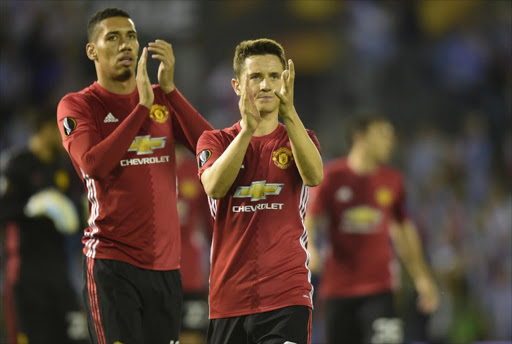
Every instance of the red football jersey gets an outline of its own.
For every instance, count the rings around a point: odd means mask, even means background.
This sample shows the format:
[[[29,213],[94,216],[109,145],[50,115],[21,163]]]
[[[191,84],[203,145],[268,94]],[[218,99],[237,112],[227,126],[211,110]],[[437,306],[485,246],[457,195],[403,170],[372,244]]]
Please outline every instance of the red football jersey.
[[[209,243],[211,240],[213,225],[209,210],[207,197],[201,184],[197,177],[197,165],[193,156],[188,157],[183,157],[182,161],[178,163],[177,169],[178,187],[178,211],[180,216],[181,232],[181,271],[183,286],[184,293],[203,293],[207,291],[208,285],[208,259]]]
[[[145,269],[160,270],[179,269],[180,245],[180,230],[176,204],[176,182],[174,140],[183,143],[188,149],[194,150],[201,132],[212,128],[183,97],[177,90],[165,95],[159,86],[153,86],[154,100],[151,110],[139,104],[138,89],[127,95],[113,94],[96,83],[79,92],[66,95],[59,104],[57,112],[58,122],[63,140],[63,144],[84,184],[88,195],[90,216],[83,236],[84,253],[87,257],[120,260]]]
[[[223,318],[263,312],[294,305],[304,305],[312,308],[312,286],[310,282],[310,272],[308,268],[307,235],[303,222],[308,199],[308,187],[304,184],[293,159],[290,142],[285,126],[280,124],[273,132],[267,135],[252,138],[244,158],[242,166],[235,181],[225,197],[218,200],[209,199],[214,225],[214,230],[211,254],[210,291],[210,318]],[[241,130],[239,122],[230,128],[205,132],[198,141],[197,152],[200,166],[199,175],[216,161]],[[307,131],[318,148],[318,141],[312,131]]]
[[[324,167],[324,181],[320,186],[312,190],[310,213],[317,215],[325,214],[328,220],[329,236],[329,249],[319,288],[321,297],[346,297],[367,295],[392,290],[392,278],[391,271],[394,261],[389,230],[391,219],[401,222],[406,218],[405,207],[405,198],[402,175],[397,171],[383,166],[370,175],[356,175],[348,165],[346,158],[332,161]]]

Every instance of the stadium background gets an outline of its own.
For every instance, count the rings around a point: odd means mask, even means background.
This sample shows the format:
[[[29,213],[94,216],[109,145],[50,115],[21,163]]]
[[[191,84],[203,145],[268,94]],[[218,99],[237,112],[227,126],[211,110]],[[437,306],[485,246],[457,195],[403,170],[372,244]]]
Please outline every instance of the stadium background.
[[[232,56],[237,43],[245,39],[268,37],[281,42],[296,65],[295,101],[297,109],[306,126],[318,132],[325,162],[347,151],[344,129],[351,114],[362,109],[376,110],[389,117],[398,129],[399,140],[392,163],[406,173],[410,213],[418,223],[427,256],[441,290],[441,307],[433,316],[427,328],[430,337],[446,343],[465,343],[494,340],[512,340],[512,200],[510,181],[512,177],[511,89],[512,83],[512,9],[510,1],[449,0],[445,1],[275,1],[255,0],[233,1],[22,1],[4,0],[0,2],[0,152],[13,147],[25,146],[32,131],[32,120],[39,112],[53,109],[64,94],[82,89],[95,80],[94,66],[85,55],[87,19],[98,9],[110,6],[122,7],[130,13],[136,24],[141,46],[159,37],[173,43],[176,59],[176,84],[190,101],[216,127],[228,126],[238,119],[237,100],[231,88]],[[402,309],[411,328],[420,323],[414,316],[410,281],[403,276],[401,293]],[[149,76],[156,83],[157,62],[149,61]],[[79,252],[80,246],[75,239],[69,249]],[[322,340],[318,330],[314,337]],[[317,319],[317,330],[323,324]]]

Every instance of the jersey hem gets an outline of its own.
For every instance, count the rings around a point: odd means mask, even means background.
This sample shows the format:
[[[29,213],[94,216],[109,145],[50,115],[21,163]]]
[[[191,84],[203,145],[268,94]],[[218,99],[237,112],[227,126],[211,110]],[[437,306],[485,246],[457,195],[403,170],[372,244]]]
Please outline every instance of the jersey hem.
[[[167,266],[158,267],[141,264],[138,263],[133,260],[129,259],[125,259],[122,257],[115,257],[103,255],[96,253],[95,257],[89,257],[84,253],[85,257],[94,259],[111,260],[123,262],[142,269],[156,271],[163,271],[180,270],[180,266],[179,264],[175,265],[175,264]]]
[[[252,310],[243,311],[231,313],[222,313],[210,314],[210,319],[215,319],[235,317],[261,313],[267,312],[287,307],[294,306],[305,306],[313,310],[313,306],[310,302],[306,303],[293,302],[290,303],[279,305],[265,307],[259,308]]]
[[[372,288],[354,291],[338,292],[334,293],[330,292],[322,292],[322,290],[319,291],[319,295],[322,299],[333,298],[345,298],[362,297],[376,294],[386,292],[393,292],[393,288],[390,286],[382,286],[380,287]]]

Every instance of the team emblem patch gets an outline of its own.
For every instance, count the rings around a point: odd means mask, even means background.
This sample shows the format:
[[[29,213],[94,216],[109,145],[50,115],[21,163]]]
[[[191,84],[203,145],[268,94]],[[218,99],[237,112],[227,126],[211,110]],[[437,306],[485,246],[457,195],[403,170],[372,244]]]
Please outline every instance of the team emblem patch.
[[[165,105],[154,104],[151,108],[149,117],[155,122],[158,123],[164,123],[168,120],[169,116],[169,112]]]
[[[65,117],[63,121],[63,127],[65,135],[68,136],[75,130],[77,126],[76,122],[73,118],[69,117]]]
[[[203,150],[199,155],[199,168],[203,167],[207,161],[208,161],[211,156],[211,151],[209,150]]]
[[[280,147],[272,153],[273,155],[272,159],[275,165],[278,167],[282,169],[286,169],[292,165],[294,160],[293,155],[291,150],[285,147]]]
[[[392,201],[392,193],[390,189],[386,187],[382,187],[378,189],[377,190],[375,194],[375,199],[378,205],[384,207],[389,206]]]

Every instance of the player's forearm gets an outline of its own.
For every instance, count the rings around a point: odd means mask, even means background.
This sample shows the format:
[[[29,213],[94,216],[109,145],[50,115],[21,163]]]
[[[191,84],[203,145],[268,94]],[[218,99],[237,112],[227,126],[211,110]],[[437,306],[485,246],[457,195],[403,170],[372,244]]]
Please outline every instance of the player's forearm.
[[[106,138],[100,142],[95,142],[95,139],[89,135],[83,134],[74,139],[69,148],[70,154],[84,172],[94,179],[101,179],[105,177],[118,165],[120,161],[127,151],[140,128],[142,124],[146,119],[149,113],[149,109],[141,105],[137,105],[130,115]]]
[[[307,214],[305,220],[305,226],[307,231],[308,237],[307,248],[310,254],[310,260],[308,266],[313,273],[319,272],[320,268],[320,260],[319,253],[316,247],[316,233],[318,228],[319,222],[316,216],[311,214]]]
[[[305,184],[309,186],[318,186],[323,180],[323,163],[319,151],[309,136],[297,113],[293,111],[294,112],[283,118],[283,120],[285,125],[290,139],[293,155],[300,174]]]
[[[402,262],[416,284],[422,279],[431,277],[429,270],[425,261],[421,244],[415,226],[409,221],[405,221],[401,228],[397,229],[398,240],[394,240],[395,245],[400,255]]]
[[[252,137],[252,133],[247,130],[243,129],[242,130],[223,153],[215,162],[212,166],[203,172],[201,178],[206,194],[212,198],[219,199],[226,195],[238,175],[244,157],[248,146]]]

